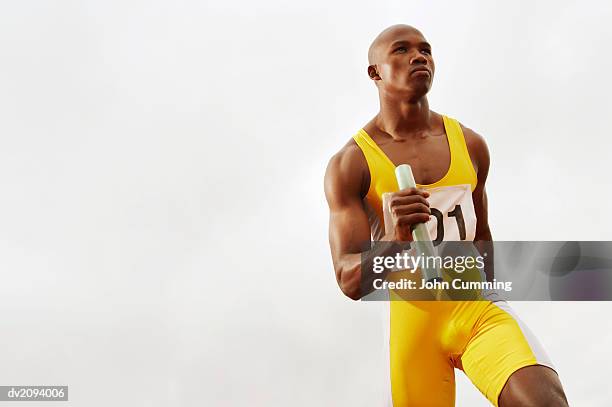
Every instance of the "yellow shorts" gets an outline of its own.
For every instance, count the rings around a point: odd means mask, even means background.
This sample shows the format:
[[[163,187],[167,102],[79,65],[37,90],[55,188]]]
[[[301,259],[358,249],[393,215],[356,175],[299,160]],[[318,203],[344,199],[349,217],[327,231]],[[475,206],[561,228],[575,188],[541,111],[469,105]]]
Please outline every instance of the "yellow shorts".
[[[498,398],[506,382],[512,373],[523,367],[538,364],[554,368],[548,356],[536,338],[505,301],[494,302],[486,301],[391,301],[385,303],[387,319],[384,324],[387,328],[385,344],[388,364],[384,370],[390,375],[386,379],[386,406],[401,407],[443,407],[455,405],[455,385],[454,368],[461,369],[494,406],[498,406]]]

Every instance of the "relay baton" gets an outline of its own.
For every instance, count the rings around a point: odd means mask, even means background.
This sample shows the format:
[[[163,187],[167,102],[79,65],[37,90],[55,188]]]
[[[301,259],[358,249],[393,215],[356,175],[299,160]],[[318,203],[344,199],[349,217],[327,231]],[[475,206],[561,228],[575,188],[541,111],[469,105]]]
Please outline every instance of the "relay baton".
[[[414,225],[412,232],[412,236],[414,241],[417,255],[422,256],[426,259],[429,257],[433,257],[437,254],[425,223],[419,223]],[[410,165],[403,164],[396,167],[395,172],[398,185],[400,190],[417,187]],[[438,262],[423,261],[423,266],[421,269],[423,278],[427,281],[443,281],[440,271],[436,265]],[[433,262],[433,267],[429,264]]]

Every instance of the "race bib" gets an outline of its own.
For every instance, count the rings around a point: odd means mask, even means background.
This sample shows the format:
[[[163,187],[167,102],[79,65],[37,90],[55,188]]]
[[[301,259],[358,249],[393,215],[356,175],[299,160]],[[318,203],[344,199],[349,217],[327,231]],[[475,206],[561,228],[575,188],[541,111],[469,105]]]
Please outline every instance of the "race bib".
[[[472,199],[470,184],[447,186],[432,188],[422,188],[430,193],[428,200],[430,204],[430,209],[432,213],[430,219],[426,224],[435,247],[443,241],[473,241],[475,234],[477,221]],[[383,208],[385,228],[387,234],[392,230],[393,226],[389,203],[390,194],[385,193],[383,196]]]

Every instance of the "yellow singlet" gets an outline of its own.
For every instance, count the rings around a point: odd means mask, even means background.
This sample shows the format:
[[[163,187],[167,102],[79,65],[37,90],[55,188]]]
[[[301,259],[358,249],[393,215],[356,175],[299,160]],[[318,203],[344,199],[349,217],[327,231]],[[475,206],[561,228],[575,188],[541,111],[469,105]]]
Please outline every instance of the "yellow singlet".
[[[455,368],[462,370],[493,405],[497,406],[500,393],[511,374],[522,367],[538,364],[554,368],[548,356],[536,338],[505,301],[407,301],[394,299],[385,303],[386,327],[385,351],[388,355],[385,371],[386,406],[403,407],[440,407],[455,406]],[[451,156],[449,169],[445,176],[433,184],[418,186],[430,192],[429,205],[438,212],[427,224],[432,238],[448,241],[473,241],[477,222],[471,194],[477,184],[477,175],[472,164],[461,127],[456,120],[443,116]],[[353,138],[364,154],[370,173],[370,187],[364,202],[369,218],[373,240],[379,240],[385,233],[382,200],[383,193],[398,191],[394,164],[362,128]]]

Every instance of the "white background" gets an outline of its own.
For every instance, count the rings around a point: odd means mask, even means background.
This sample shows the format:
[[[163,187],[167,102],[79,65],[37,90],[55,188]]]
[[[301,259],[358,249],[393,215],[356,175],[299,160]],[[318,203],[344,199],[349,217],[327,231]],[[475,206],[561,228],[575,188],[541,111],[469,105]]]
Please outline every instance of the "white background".
[[[0,385],[69,385],[71,406],[375,406],[379,396],[382,364],[381,319],[377,304],[355,303],[342,296],[334,279],[327,243],[327,209],[321,184],[328,158],[377,112],[377,92],[366,74],[366,51],[372,39],[389,24],[410,23],[421,29],[433,46],[437,69],[429,103],[434,110],[455,117],[487,138],[493,162],[488,183],[491,228],[496,239],[610,240],[610,183],[607,172],[610,146],[611,30],[612,7],[606,2],[513,1],[278,2],[138,1],[12,1],[0,5],[0,359]],[[515,309],[538,336],[558,366],[571,406],[607,406],[612,398],[608,368],[612,363],[611,303],[513,303]],[[457,372],[457,406],[489,405],[461,372]]]

